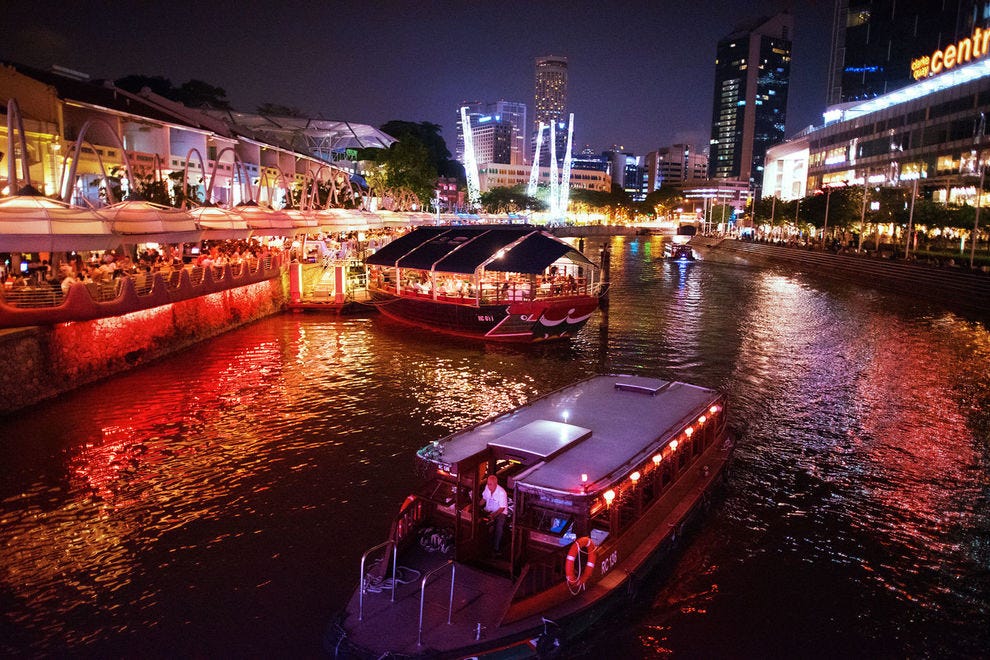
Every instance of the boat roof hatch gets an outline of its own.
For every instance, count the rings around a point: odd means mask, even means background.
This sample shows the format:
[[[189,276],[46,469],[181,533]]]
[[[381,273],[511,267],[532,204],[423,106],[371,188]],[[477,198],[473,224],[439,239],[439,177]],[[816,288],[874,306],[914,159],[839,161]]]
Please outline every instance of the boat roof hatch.
[[[591,436],[593,432],[589,429],[562,422],[541,419],[528,423],[489,442],[489,447],[504,450],[508,453],[523,456],[527,458],[546,459],[568,447],[572,443],[581,441]]]

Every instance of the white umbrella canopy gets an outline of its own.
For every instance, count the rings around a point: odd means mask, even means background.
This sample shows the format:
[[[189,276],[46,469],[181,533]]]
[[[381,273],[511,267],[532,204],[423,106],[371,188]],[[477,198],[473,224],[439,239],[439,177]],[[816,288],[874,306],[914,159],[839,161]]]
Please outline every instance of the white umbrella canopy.
[[[283,209],[280,211],[292,219],[293,234],[296,235],[319,231],[320,226],[316,212],[312,211],[296,209]]]
[[[374,214],[353,209],[332,208],[322,210],[317,213],[320,230],[331,232],[358,231],[381,227],[381,220]]]
[[[164,206],[141,200],[131,200],[117,203],[104,208],[100,212],[110,221],[112,231],[119,236],[124,243],[142,243],[146,242],[173,243],[198,242],[201,238],[202,230],[197,226],[195,217],[187,211]]]
[[[37,195],[26,194],[7,197],[0,200],[0,252],[56,252],[78,250],[108,250],[116,248],[120,241],[112,232],[109,220],[98,212]]]
[[[195,219],[198,227],[203,230],[202,239],[208,240],[247,239],[251,233],[251,229],[244,218],[235,211],[213,206],[203,206],[192,209],[190,213]]]
[[[274,236],[291,236],[293,232],[293,218],[282,211],[277,211],[267,207],[261,206],[253,202],[249,202],[235,207],[235,211],[242,216],[255,235]]]

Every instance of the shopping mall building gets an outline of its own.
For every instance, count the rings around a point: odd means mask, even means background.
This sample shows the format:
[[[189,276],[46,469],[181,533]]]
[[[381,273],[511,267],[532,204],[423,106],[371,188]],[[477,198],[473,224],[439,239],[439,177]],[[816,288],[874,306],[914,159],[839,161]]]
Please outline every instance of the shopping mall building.
[[[974,204],[980,165],[990,161],[987,116],[990,112],[990,56],[985,35],[978,29],[974,36],[911,61],[916,83],[865,101],[831,107],[824,115],[824,126],[809,129],[767,151],[763,196],[791,200],[831,187],[848,185],[907,186],[918,180],[920,189],[935,201]]]

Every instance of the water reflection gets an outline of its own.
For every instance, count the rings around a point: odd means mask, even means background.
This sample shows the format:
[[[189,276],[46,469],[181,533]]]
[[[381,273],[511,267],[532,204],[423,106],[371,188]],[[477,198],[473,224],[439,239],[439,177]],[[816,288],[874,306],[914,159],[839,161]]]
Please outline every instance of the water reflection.
[[[91,386],[0,424],[0,549],[4,616],[0,621],[0,650],[8,653],[110,655],[315,655],[326,623],[356,582],[357,557],[387,534],[389,513],[417,480],[411,456],[418,447],[453,430],[494,415],[590,373],[627,371],[688,380],[730,391],[732,421],[744,431],[728,496],[654,584],[642,586],[648,608],[607,622],[607,635],[589,637],[589,657],[669,654],[718,656],[805,655],[808,648],[845,655],[979,655],[986,649],[990,564],[987,489],[990,417],[990,338],[985,327],[901,299],[835,286],[781,270],[753,268],[713,257],[681,269],[663,260],[657,238],[608,238],[613,262],[611,302],[569,345],[527,347],[485,346],[392,325],[382,319],[287,315],[267,319],[130,374]],[[596,256],[604,243],[590,240],[585,253]]]

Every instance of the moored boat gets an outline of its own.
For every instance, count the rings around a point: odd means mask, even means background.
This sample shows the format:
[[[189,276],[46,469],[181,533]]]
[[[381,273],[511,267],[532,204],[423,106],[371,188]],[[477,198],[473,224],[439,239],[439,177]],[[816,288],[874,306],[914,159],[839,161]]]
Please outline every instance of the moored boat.
[[[573,337],[598,307],[599,267],[570,245],[535,227],[518,225],[422,226],[386,245],[367,259],[369,290],[381,314],[398,321],[454,335],[504,342],[530,342]]]
[[[634,582],[643,579],[682,534],[685,524],[703,508],[722,479],[732,452],[732,435],[727,425],[724,396],[713,390],[684,383],[637,376],[607,375],[591,377],[428,445],[416,454],[427,475],[425,483],[404,501],[393,521],[389,538],[362,556],[358,587],[338,621],[330,644],[334,653],[362,657],[411,656],[438,657],[520,657],[564,643],[625,598]],[[492,494],[491,476],[507,491],[503,536],[495,538],[501,524],[487,522],[485,506],[483,493]]]

